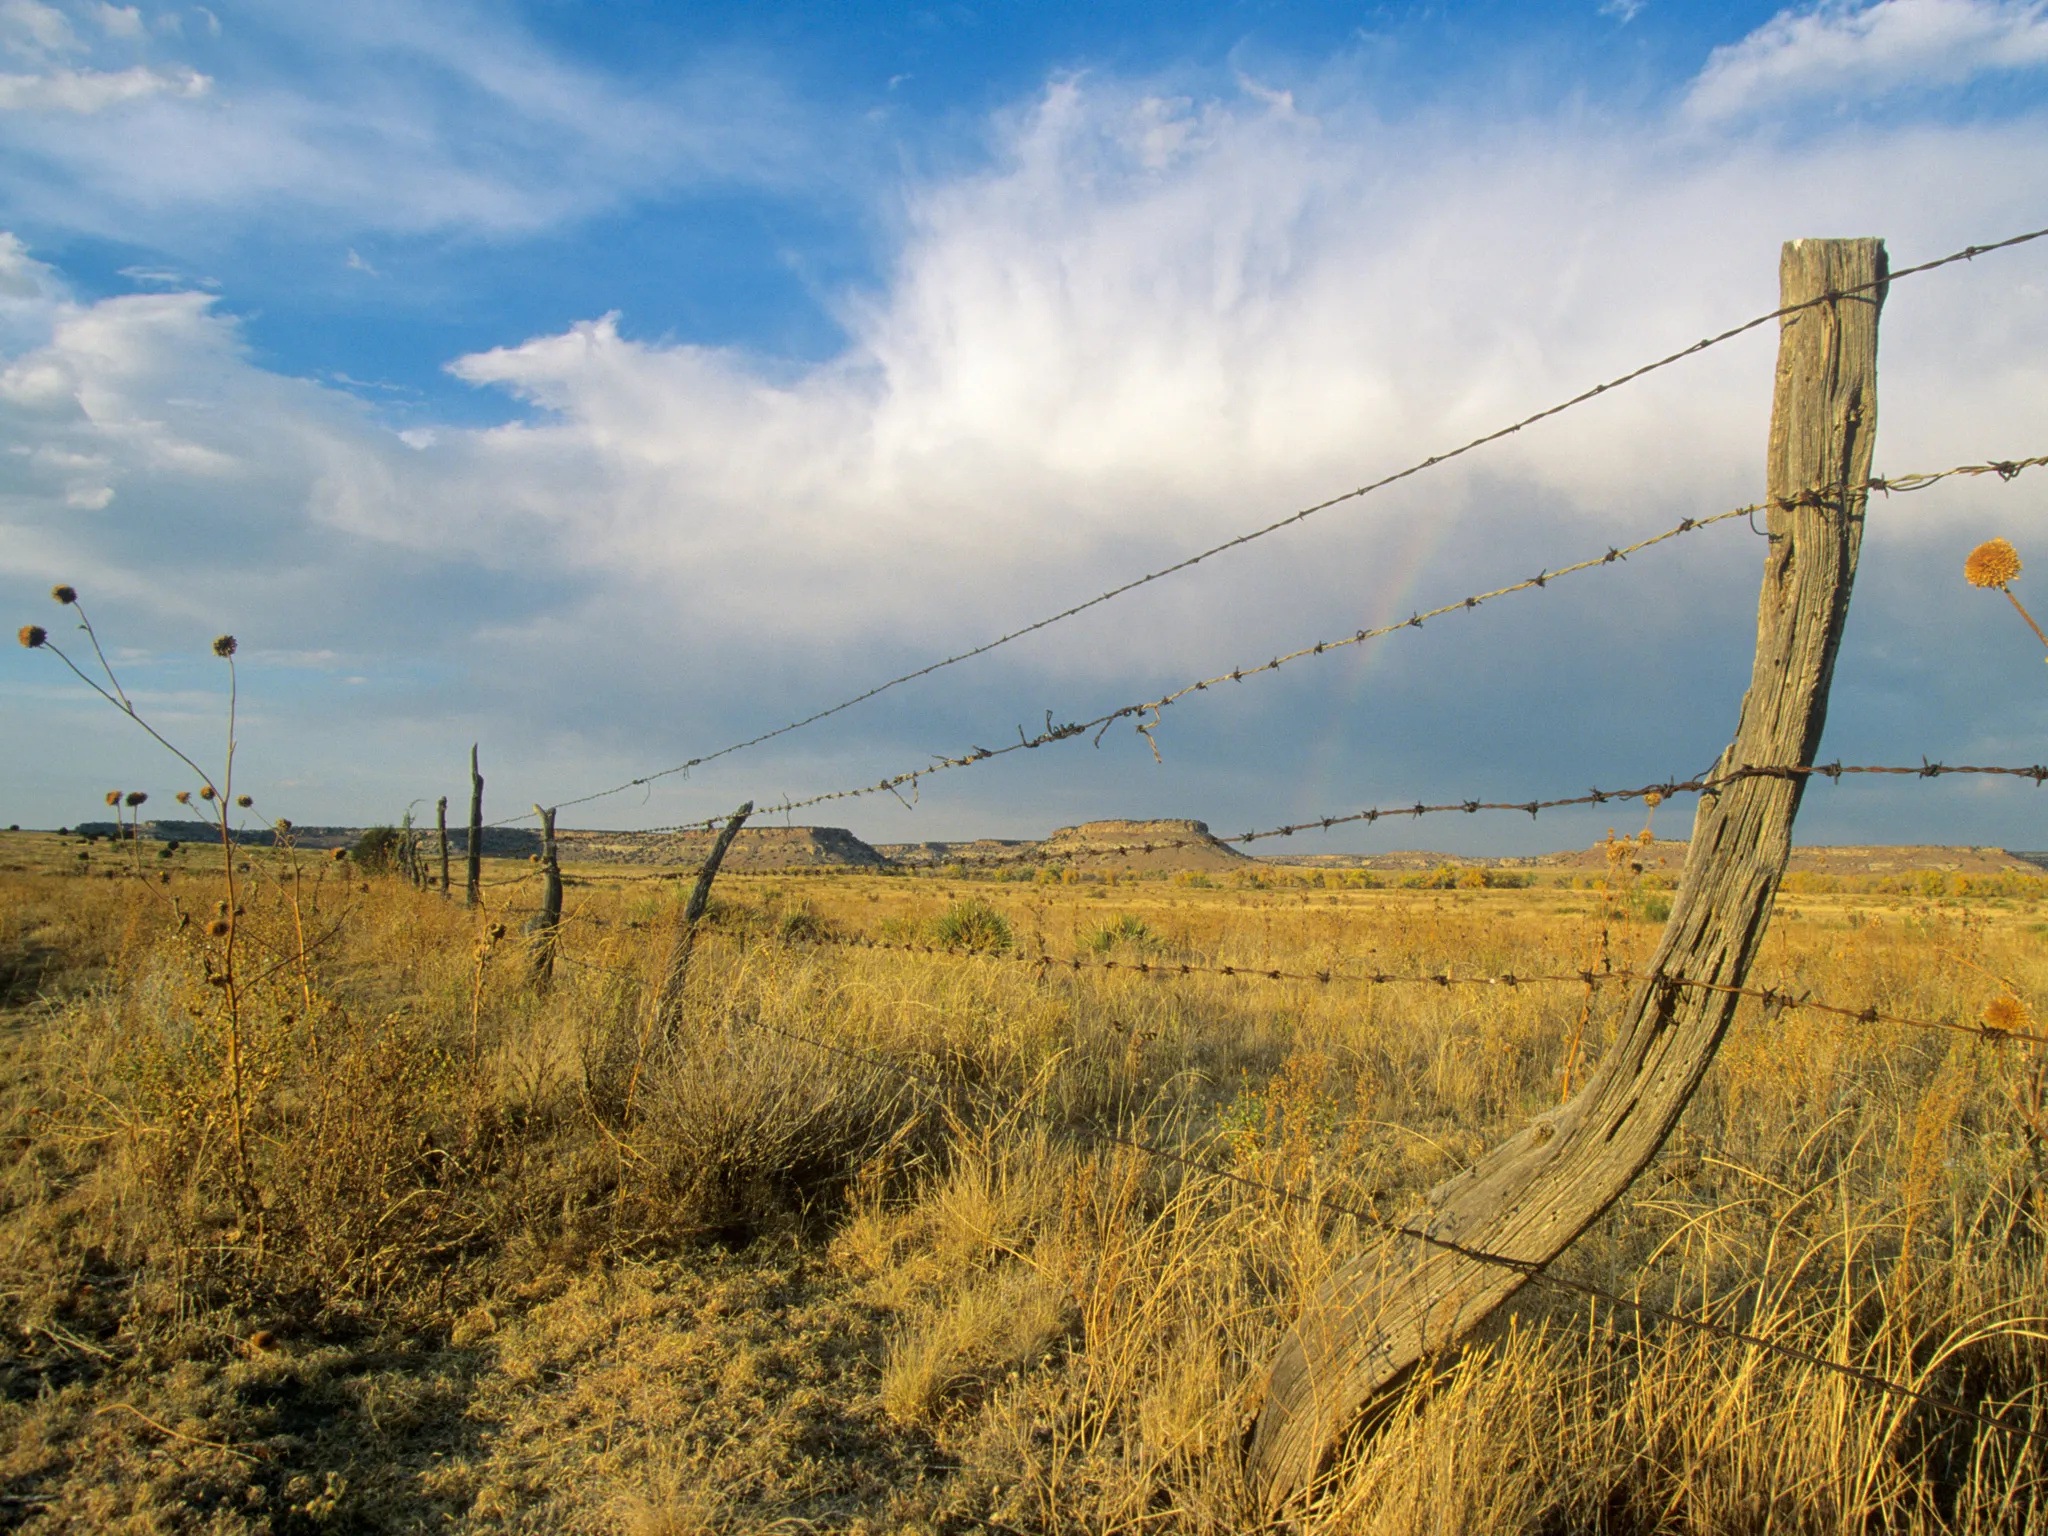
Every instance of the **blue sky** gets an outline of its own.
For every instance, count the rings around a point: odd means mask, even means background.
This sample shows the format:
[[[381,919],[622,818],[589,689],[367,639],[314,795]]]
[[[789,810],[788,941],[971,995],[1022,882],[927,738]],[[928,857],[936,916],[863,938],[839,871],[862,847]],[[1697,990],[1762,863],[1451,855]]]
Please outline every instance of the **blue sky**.
[[[218,631],[242,638],[242,775],[268,816],[361,823],[462,788],[468,742],[481,741],[496,812],[558,801],[719,748],[1494,426],[1773,304],[1778,242],[1794,235],[1883,234],[1897,264],[2048,223],[2048,6],[2011,0],[1844,0],[1816,6],[953,5],[934,8],[599,5],[115,6],[86,0],[0,1],[0,598],[66,641],[48,585],[77,584],[141,706],[198,755],[219,750]],[[1034,834],[1096,815],[1193,815],[1229,831],[1416,798],[1525,798],[1698,771],[1727,738],[1747,673],[1760,551],[1734,524],[1594,575],[1177,707],[1150,749],[1125,728],[930,780],[913,810],[881,796],[806,815],[877,840]],[[646,826],[849,785],[1123,702],[1557,565],[1759,495],[1773,342],[1761,332],[1528,433],[778,741],[563,816],[567,825]],[[1854,761],[2032,762],[2047,757],[2040,663],[2011,611],[1959,581],[1962,554],[1994,532],[2047,563],[2043,483],[1957,482],[1875,509],[1825,749]],[[1898,285],[1885,312],[1878,463],[1888,473],[2048,450],[2048,241]],[[181,788],[148,743],[41,657],[16,649],[0,675],[0,820],[48,826],[89,817],[106,787]],[[1945,780],[1816,791],[1800,827],[1808,841],[1965,841],[2048,848],[2048,806],[2032,788]],[[1587,842],[1607,824],[1591,814],[1354,829],[1311,846],[1525,851]]]

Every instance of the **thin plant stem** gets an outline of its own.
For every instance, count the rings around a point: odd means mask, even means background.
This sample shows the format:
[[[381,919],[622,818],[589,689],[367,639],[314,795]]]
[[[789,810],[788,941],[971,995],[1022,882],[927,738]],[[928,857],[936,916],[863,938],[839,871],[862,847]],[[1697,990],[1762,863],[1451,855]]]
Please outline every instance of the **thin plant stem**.
[[[74,608],[80,621],[79,627],[86,633],[121,707],[131,716],[135,715],[134,707],[120,687],[118,680],[97,639],[96,632],[93,628],[81,602],[74,597],[70,605]]]
[[[2000,588],[2005,594],[2023,619],[2045,646],[2048,646],[2048,633],[2044,633],[2040,625],[2036,622],[2007,585],[2001,584]]]
[[[123,696],[118,698],[84,672],[53,642],[45,640],[41,648],[54,654],[83,682],[111,704],[120,709],[162,746],[193,771],[203,786],[212,784],[211,777],[181,750],[163,736],[141,716],[133,711]]]
[[[237,1198],[246,1215],[249,1205],[249,1183],[241,1044],[239,983],[234,964],[238,909],[233,836],[229,818],[233,792],[237,674],[231,653],[227,659],[230,683],[225,766],[219,808],[227,911],[223,958],[223,975],[226,1006],[230,1104],[237,1168]]]

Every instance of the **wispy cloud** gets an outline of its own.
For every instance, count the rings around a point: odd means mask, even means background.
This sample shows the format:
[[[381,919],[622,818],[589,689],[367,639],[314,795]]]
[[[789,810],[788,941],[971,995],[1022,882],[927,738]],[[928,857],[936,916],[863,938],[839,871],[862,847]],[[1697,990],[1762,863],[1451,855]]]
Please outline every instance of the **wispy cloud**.
[[[207,77],[187,68],[154,68],[140,65],[119,71],[57,69],[38,75],[0,74],[0,111],[25,113],[90,114],[162,94],[190,99],[204,95],[212,83]]]
[[[1740,42],[1715,49],[1686,102],[1692,116],[1709,120],[1788,106],[1817,94],[1873,99],[1905,87],[1953,87],[1985,73],[2048,67],[2048,6],[2037,0],[1853,0],[1784,11]]]
[[[460,6],[422,8],[372,1],[340,8],[281,8],[245,25],[231,53],[199,38],[186,45],[207,54],[205,74],[190,60],[89,69],[74,56],[87,49],[64,15],[32,0],[0,0],[0,41],[47,67],[0,77],[0,197],[46,226],[187,244],[198,212],[239,223],[288,218],[345,236],[361,231],[531,232],[681,186],[722,182],[791,186],[814,175],[803,115],[776,81],[737,57],[708,58],[665,78],[631,82],[554,57],[500,16]],[[118,105],[125,110],[103,126],[77,120]]]

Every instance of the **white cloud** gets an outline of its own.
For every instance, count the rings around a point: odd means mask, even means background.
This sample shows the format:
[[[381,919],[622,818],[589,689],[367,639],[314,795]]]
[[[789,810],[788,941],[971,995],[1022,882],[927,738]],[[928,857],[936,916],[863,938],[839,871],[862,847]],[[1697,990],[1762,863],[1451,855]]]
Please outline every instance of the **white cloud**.
[[[118,7],[103,0],[96,0],[91,9],[94,19],[107,36],[124,40],[141,40],[146,34],[146,29],[138,7],[132,6]]]
[[[1712,142],[1652,125],[1601,138],[1575,123],[1413,127],[1243,97],[1170,103],[1152,90],[1064,80],[1000,124],[994,165],[908,190],[902,250],[877,291],[845,301],[846,352],[811,368],[636,335],[630,317],[608,316],[456,360],[458,376],[526,403],[530,418],[490,430],[407,419],[398,433],[342,389],[265,372],[205,294],[139,294],[84,305],[45,293],[45,333],[0,370],[0,519],[42,529],[16,558],[46,581],[159,577],[147,602],[227,613],[254,639],[360,657],[364,675],[465,674],[464,706],[520,722],[533,695],[556,701],[560,747],[534,748],[508,783],[557,776],[564,794],[754,730],[771,708],[808,706],[1464,439],[1775,302],[1776,247],[1784,236],[1866,230],[1887,234],[1900,261],[2007,233],[2011,207],[2048,204],[2048,155],[2039,123],[1906,127],[1786,144]],[[875,771],[1009,730],[1013,713],[1104,700],[1489,586],[1758,493],[1772,338],[1755,336],[1005,653],[1028,671],[1028,707],[983,694],[996,661],[926,684]],[[2036,450],[2048,410],[2048,298],[2031,248],[1899,285],[1887,314],[1881,468],[1892,472]],[[868,772],[855,718],[734,764],[734,790],[817,788]],[[1558,654],[1662,655],[1669,612],[1643,617],[1635,587],[1541,641]],[[1877,509],[1872,549],[1969,524],[2015,492],[1973,483]],[[309,729],[303,749],[403,768],[414,728],[380,683],[378,710]],[[1674,601],[1704,601],[1726,544],[1704,542],[1634,564],[1604,592],[1689,569]],[[1513,720],[1565,705],[1489,695],[1476,674],[1431,683]],[[448,700],[419,701],[420,732],[448,732]],[[1754,609],[1749,568],[1731,597],[1737,639]],[[1664,697],[1665,679],[1624,672],[1630,696]],[[1534,661],[1525,648],[1488,659],[1488,676]]]
[[[0,0],[0,51],[40,61],[53,55],[74,51],[80,46],[64,13],[37,0]]]
[[[1956,86],[1989,72],[2048,66],[2048,5],[2038,0],[1877,0],[1873,3],[1827,3],[1781,13],[1741,41],[1715,49],[1690,92],[1686,108],[1695,118],[1711,120],[1748,112],[1788,108],[1818,93],[1871,100],[1902,87]]]
[[[205,75],[183,64],[115,70],[44,69],[0,82],[0,198],[24,220],[175,249],[190,243],[195,219],[217,240],[227,221],[316,220],[343,245],[364,230],[531,232],[681,186],[723,181],[784,185],[828,175],[785,92],[740,58],[711,58],[661,79],[635,85],[554,56],[503,19],[478,10],[363,0],[344,7],[269,7],[251,25],[267,28]],[[80,123],[79,116],[119,101],[130,104],[117,122]],[[0,5],[35,7],[36,0],[0,0]]]
[[[40,75],[0,74],[0,112],[94,114],[111,107],[160,95],[188,98],[204,95],[212,84],[208,77],[189,69],[136,66],[116,72],[60,69]]]

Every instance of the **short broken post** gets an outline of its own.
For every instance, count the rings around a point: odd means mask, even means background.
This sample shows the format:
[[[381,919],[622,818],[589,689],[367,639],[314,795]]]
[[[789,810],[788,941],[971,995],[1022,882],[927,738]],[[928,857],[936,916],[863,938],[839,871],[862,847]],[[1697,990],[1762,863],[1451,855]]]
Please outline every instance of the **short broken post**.
[[[441,892],[445,900],[450,896],[450,851],[447,829],[447,816],[448,798],[444,795],[437,799],[437,826]]]
[[[471,782],[471,795],[466,854],[467,906],[475,909],[481,905],[481,865],[483,801],[484,780],[479,770],[477,745],[473,743],[470,762]]]
[[[554,808],[543,808],[536,803],[534,810],[542,824],[542,866],[544,881],[541,911],[532,924],[531,979],[538,990],[545,992],[551,984],[557,937],[561,919],[563,889],[557,854]]]
[[[749,800],[734,813],[718,836],[699,873],[673,939],[656,1002],[654,1032],[666,1043],[672,1041],[681,1019],[684,986],[697,928],[707,909],[713,882],[738,832],[754,808]]]

